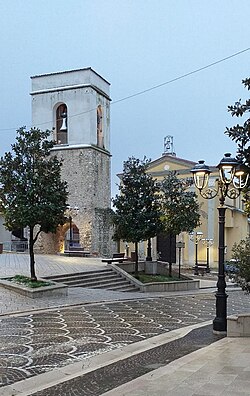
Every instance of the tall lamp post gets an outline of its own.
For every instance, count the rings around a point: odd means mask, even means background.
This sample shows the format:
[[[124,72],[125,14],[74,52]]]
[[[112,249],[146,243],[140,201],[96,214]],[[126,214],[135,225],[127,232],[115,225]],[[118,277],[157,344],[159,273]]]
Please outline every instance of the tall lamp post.
[[[203,233],[200,231],[196,231],[198,232],[193,232],[189,234],[190,236],[190,240],[195,242],[195,260],[194,275],[198,275],[199,274],[198,267],[198,244],[201,239],[202,239]]]
[[[218,258],[218,276],[216,298],[216,316],[213,322],[213,332],[217,334],[227,333],[227,299],[224,265],[225,247],[225,214],[226,208],[224,205],[226,197],[233,199],[237,198],[240,194],[242,189],[247,185],[249,176],[243,163],[231,157],[231,154],[226,153],[220,162],[217,167],[219,170],[219,178],[214,188],[208,186],[209,176],[211,172],[208,166],[207,166],[202,159],[191,171],[193,175],[195,185],[202,197],[206,199],[212,199],[218,196],[220,204],[218,211],[219,235]]]
[[[152,261],[152,251],[151,238],[149,238],[147,242],[147,254],[146,261]]]
[[[206,247],[206,262],[207,260],[206,267],[206,273],[210,273],[209,260],[209,252],[210,248],[213,244],[213,239],[205,238],[201,240]]]

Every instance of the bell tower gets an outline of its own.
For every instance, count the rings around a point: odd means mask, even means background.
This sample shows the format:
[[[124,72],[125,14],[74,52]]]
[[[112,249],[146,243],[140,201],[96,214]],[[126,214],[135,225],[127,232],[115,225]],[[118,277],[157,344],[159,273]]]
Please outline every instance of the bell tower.
[[[109,94],[110,84],[90,67],[76,70],[40,75],[31,77],[32,83],[32,125],[41,129],[48,129],[52,131],[52,139],[56,141],[53,151],[59,158],[63,159],[62,178],[67,181],[69,194],[68,202],[69,206],[78,208],[77,214],[73,217],[74,225],[79,231],[79,241],[80,245],[91,252],[100,255],[106,255],[110,254],[111,241],[108,218],[111,199],[111,186],[110,122],[110,98]],[[61,250],[68,242],[61,229],[56,240],[52,242],[52,236],[43,235],[41,245],[42,251],[47,253]]]

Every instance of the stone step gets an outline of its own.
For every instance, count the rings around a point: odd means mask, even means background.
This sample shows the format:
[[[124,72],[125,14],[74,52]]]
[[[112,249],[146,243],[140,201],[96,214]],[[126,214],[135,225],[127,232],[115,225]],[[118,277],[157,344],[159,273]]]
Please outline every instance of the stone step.
[[[132,284],[128,284],[124,286],[120,285],[122,286],[114,286],[112,287],[107,289],[107,290],[123,292],[139,292],[140,290],[140,289]]]
[[[96,289],[105,289],[117,291],[125,291],[123,292],[132,291],[139,291],[139,289],[118,273],[111,269],[103,269],[101,270],[89,271],[85,272],[65,274],[57,275],[53,276],[53,275],[46,277],[46,278],[54,281],[63,283],[71,287],[80,287]]]
[[[82,272],[73,273],[69,273],[56,275],[52,275],[44,277],[46,279],[55,279],[66,278],[75,276],[79,277],[80,276],[86,277],[90,275],[90,276],[95,274],[99,274],[104,273],[102,274],[109,273],[113,273],[112,269],[106,268],[108,269],[103,269],[99,270]]]
[[[86,285],[85,287],[96,288],[100,288],[109,289],[111,287],[116,287],[118,288],[122,286],[122,287],[126,285],[130,285],[130,284],[127,280],[117,279],[118,280],[111,282],[113,281],[105,281],[101,283],[97,284],[90,285]]]
[[[112,272],[104,273],[105,274],[94,273],[90,275],[90,274],[86,276],[77,274],[68,276],[53,278],[55,277],[50,278],[53,279],[55,281],[61,282],[67,284],[74,284],[75,281],[76,283],[80,281],[89,283],[90,282],[94,281],[96,282],[101,281],[104,279],[111,279],[120,278],[118,274],[118,277],[117,274],[111,271]]]
[[[112,277],[111,279],[109,278],[103,277],[105,278],[94,280],[96,279],[92,279],[91,281],[79,279],[80,280],[69,281],[63,282],[66,284],[70,287],[77,287],[81,286],[82,287],[86,287],[90,288],[93,286],[104,286],[107,284],[117,284],[123,282],[128,283],[128,281],[122,278],[118,277]]]

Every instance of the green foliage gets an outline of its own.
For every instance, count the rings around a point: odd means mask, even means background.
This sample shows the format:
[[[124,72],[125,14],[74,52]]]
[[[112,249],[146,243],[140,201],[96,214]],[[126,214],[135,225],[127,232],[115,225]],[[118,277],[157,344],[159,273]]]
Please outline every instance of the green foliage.
[[[177,281],[181,281],[184,279],[182,279],[177,276],[172,276],[170,277],[166,275],[149,275],[141,273],[140,272],[138,278],[140,282],[144,283],[159,282],[168,282]]]
[[[34,128],[27,132],[24,128],[20,128],[17,132],[16,143],[12,145],[12,152],[5,153],[5,156],[0,159],[0,197],[2,204],[5,220],[5,226],[10,230],[21,228],[40,226],[40,231],[49,232],[55,232],[58,225],[64,223],[64,212],[66,208],[67,192],[66,187],[66,183],[61,181],[60,176],[61,167],[62,163],[54,156],[50,154],[54,142],[46,140],[50,134],[49,130],[44,132]]]
[[[54,143],[48,139],[50,135],[50,131],[42,131],[33,127],[29,132],[23,127],[17,131],[16,143],[12,145],[12,152],[7,152],[0,160],[0,201],[5,220],[5,225],[7,229],[11,231],[16,229],[29,228],[29,235],[31,274],[31,279],[36,280],[34,268],[34,256],[33,247],[41,231],[48,232],[55,232],[59,224],[63,224],[66,220],[64,215],[68,195],[66,182],[61,181],[61,170],[62,162],[58,160],[56,156],[50,153]],[[34,235],[34,229],[36,226],[36,235]]]
[[[15,283],[23,285],[30,288],[36,288],[48,286],[51,286],[52,284],[53,283],[39,280],[35,281],[31,280],[31,278],[21,275],[14,275],[16,276],[6,279],[8,280]]]
[[[248,293],[250,293],[250,238],[248,238],[244,240],[241,240],[239,244],[235,244],[232,250],[233,254],[232,258],[236,260],[235,261],[234,265],[238,268],[239,272],[235,272],[234,277],[235,280],[242,288],[244,290]]]
[[[129,242],[138,243],[139,241],[146,240],[154,236],[162,230],[161,215],[161,208],[159,192],[159,188],[156,182],[147,171],[149,161],[144,158],[142,161],[133,157],[126,161],[125,160],[121,185],[119,186],[120,194],[113,199],[113,205],[115,209],[113,220],[115,227],[115,239],[122,239]]]
[[[225,133],[234,141],[238,144],[238,149],[239,153],[243,155],[245,160],[246,165],[250,166],[250,149],[248,145],[250,138],[250,120],[248,117],[242,125],[237,124],[237,125],[226,129]],[[246,100],[245,103],[241,103],[241,99],[233,104],[235,105],[228,106],[228,110],[232,116],[241,117],[248,113],[250,109],[250,99]],[[242,81],[242,82],[247,89],[250,90],[250,79],[246,79]]]
[[[238,124],[232,127],[226,129],[225,133],[238,145],[238,156],[243,162],[246,165],[248,173],[250,172],[250,144],[249,146],[250,138],[250,119],[248,116],[242,124],[242,125]],[[233,105],[227,107],[232,116],[241,117],[245,116],[250,110],[250,99],[248,99],[242,104],[241,99]],[[250,185],[250,179],[248,185],[243,192],[243,198],[245,202],[245,209],[246,213],[250,216],[250,199],[248,194]],[[248,78],[242,81],[244,87],[250,90],[250,79]]]
[[[200,223],[199,206],[196,193],[187,190],[187,180],[182,180],[177,177],[175,172],[170,172],[163,180],[160,185],[162,197],[163,218],[164,228],[167,233],[173,235],[177,235],[183,232],[192,232]]]

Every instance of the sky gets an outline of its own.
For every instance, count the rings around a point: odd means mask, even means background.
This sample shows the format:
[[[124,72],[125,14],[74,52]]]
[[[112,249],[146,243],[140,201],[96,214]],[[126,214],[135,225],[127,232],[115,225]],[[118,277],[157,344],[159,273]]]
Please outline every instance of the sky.
[[[48,73],[90,67],[111,83],[111,142],[112,164],[112,196],[116,193],[119,180],[116,174],[122,171],[124,161],[133,156],[141,159],[145,156],[155,161],[163,154],[165,136],[173,136],[175,153],[178,157],[195,161],[203,159],[210,165],[217,165],[226,151],[235,155],[237,147],[224,133],[225,128],[242,121],[231,117],[226,107],[239,99],[246,100],[248,93],[241,81],[250,76],[250,25],[248,19],[250,12],[250,0],[224,0],[70,0],[0,0],[0,57],[1,61],[0,74],[1,99],[0,114],[0,155],[9,150],[15,139],[17,128],[31,125],[31,76]],[[193,72],[228,57],[230,58],[198,72]],[[242,51],[238,56],[230,56]]]

